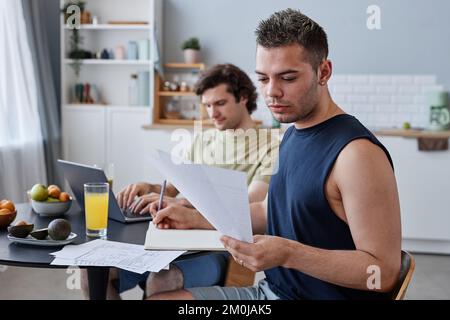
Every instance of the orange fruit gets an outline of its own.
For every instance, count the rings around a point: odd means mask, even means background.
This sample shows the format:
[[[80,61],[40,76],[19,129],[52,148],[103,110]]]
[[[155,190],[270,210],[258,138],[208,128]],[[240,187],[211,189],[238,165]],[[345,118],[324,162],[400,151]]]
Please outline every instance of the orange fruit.
[[[0,209],[0,215],[6,215],[11,213],[11,211],[7,209]]]
[[[24,225],[28,225],[28,223],[24,220],[20,220],[16,222],[15,225],[16,226]]]
[[[65,192],[61,192],[60,197],[59,195],[59,200],[65,202],[70,200],[70,196],[69,194]]]
[[[2,200],[0,203],[0,209],[7,209],[11,212],[13,212],[15,211],[15,207],[12,201],[8,200]]]
[[[61,191],[57,186],[52,186],[54,187],[48,187],[48,192],[50,197],[58,199],[60,197]]]

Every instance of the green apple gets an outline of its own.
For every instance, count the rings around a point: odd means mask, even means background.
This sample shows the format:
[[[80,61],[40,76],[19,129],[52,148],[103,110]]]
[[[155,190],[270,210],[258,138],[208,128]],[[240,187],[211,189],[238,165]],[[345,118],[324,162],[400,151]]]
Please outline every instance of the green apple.
[[[411,129],[411,126],[409,122],[404,122],[402,127],[406,130]]]
[[[36,201],[46,201],[48,197],[48,192],[47,187],[41,184],[35,184],[32,188],[30,192],[31,198]]]

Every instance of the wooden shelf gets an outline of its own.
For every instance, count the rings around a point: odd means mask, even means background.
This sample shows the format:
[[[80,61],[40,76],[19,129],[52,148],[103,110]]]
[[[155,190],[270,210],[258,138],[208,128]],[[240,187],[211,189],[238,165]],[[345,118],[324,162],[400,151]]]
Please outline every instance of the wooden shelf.
[[[88,24],[81,24],[80,26],[80,30],[140,30],[149,31],[151,28],[151,26],[147,24],[148,25],[140,24]],[[73,30],[67,25],[65,25],[64,28],[66,30]]]
[[[195,92],[189,91],[189,92],[171,91],[159,91],[157,94],[160,96],[174,97],[179,96],[196,96]]]
[[[153,116],[153,124],[157,126],[174,126],[192,128],[194,124],[194,121],[203,121],[203,125],[208,126],[213,126],[212,122],[208,120],[204,120],[207,118],[207,113],[205,108],[199,101],[199,106],[198,119],[194,120],[180,119],[167,119],[165,113],[165,104],[170,98],[181,97],[196,97],[195,92],[191,91],[184,92],[178,91],[171,91],[161,90],[161,84],[163,80],[159,75],[155,74],[155,88]],[[164,66],[166,72],[175,71],[179,73],[188,73],[192,72],[199,73],[206,68],[203,63],[188,64],[184,63],[166,63]]]
[[[442,131],[417,130],[417,129],[389,129],[385,130],[378,130],[374,132],[375,135],[388,136],[395,136],[409,138],[432,138],[441,139],[450,138],[450,130]]]
[[[94,108],[101,107],[118,108],[134,110],[134,109],[138,110],[139,109],[150,109],[151,107],[143,105],[132,105],[134,106],[128,105],[117,105],[105,104],[101,104],[95,103],[97,104],[77,103],[70,103],[65,105],[64,106],[64,107],[75,108],[81,108],[96,107]]]
[[[118,59],[81,59],[80,62],[81,64],[92,65],[139,65],[150,66],[152,61],[148,60],[130,60],[122,59],[124,60]],[[72,59],[65,59],[65,63],[68,64],[72,64],[76,61]]]
[[[206,119],[202,120],[181,119],[167,119],[161,118],[163,119],[158,119],[158,121],[154,123],[160,124],[177,125],[188,125],[193,126],[194,122],[197,121],[202,121],[202,124],[207,124],[205,123],[212,124],[209,120]]]
[[[176,129],[180,128],[193,129],[194,127],[194,121],[202,121],[202,127],[209,128],[214,127],[213,123],[208,119],[200,120],[178,119],[158,119],[158,121],[148,125],[144,125],[142,128],[147,130],[158,129]]]
[[[202,121],[202,127],[206,128],[210,128],[214,127],[213,121],[210,119],[197,120],[179,119],[159,119],[158,121],[148,125],[144,125],[142,128],[147,130],[158,129],[175,129],[179,128],[194,129],[194,121]],[[259,120],[253,120],[256,125],[259,126],[263,123]]]
[[[205,66],[204,65],[203,63],[196,63],[192,64],[182,63],[168,63],[164,64],[165,69],[166,68],[173,68],[192,69],[196,69],[203,70]]]

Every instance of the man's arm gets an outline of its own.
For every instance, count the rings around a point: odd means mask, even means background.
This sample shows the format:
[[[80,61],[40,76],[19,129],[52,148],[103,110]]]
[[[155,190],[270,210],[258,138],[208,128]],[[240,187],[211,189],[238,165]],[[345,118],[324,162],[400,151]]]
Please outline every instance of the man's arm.
[[[268,187],[269,187],[268,183],[263,181],[252,181],[249,186],[248,189],[249,202],[251,203],[264,201],[266,197],[268,191]]]
[[[242,260],[246,267],[255,271],[263,270],[276,266],[281,266],[298,270],[319,279],[345,287],[365,290],[369,289],[367,285],[369,277],[375,274],[370,267],[380,270],[380,286],[376,291],[388,292],[397,281],[401,262],[401,244],[400,213],[397,189],[394,174],[385,154],[380,148],[365,140],[356,140],[348,145],[339,155],[329,179],[334,180],[341,197],[346,220],[348,224],[357,250],[326,250],[305,245],[298,242],[278,237],[268,236],[255,236],[255,244],[247,244],[228,237],[223,237],[223,241],[226,247],[233,255],[235,259]]]
[[[265,199],[262,201],[258,202],[254,202],[250,204],[251,219],[253,234],[265,234],[267,225],[267,209],[268,193],[266,193]]]
[[[166,187],[166,189],[164,195],[171,197],[175,197],[177,196],[179,192],[172,183],[168,183]],[[155,184],[157,185],[151,185],[153,186],[153,190],[150,192],[158,193],[158,195],[161,191],[162,186],[159,184]]]

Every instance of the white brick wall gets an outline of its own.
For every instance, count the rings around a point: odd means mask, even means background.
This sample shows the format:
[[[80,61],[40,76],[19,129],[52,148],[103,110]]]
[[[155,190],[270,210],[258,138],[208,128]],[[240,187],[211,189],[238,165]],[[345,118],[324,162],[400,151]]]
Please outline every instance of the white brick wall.
[[[427,93],[434,91],[444,90],[443,86],[436,83],[436,76],[432,75],[347,75],[339,74],[332,76],[329,82],[329,87],[331,95],[336,103],[347,112],[355,116],[364,124],[371,129],[384,128],[401,127],[404,122],[410,122],[413,127],[427,127],[428,119]]]

